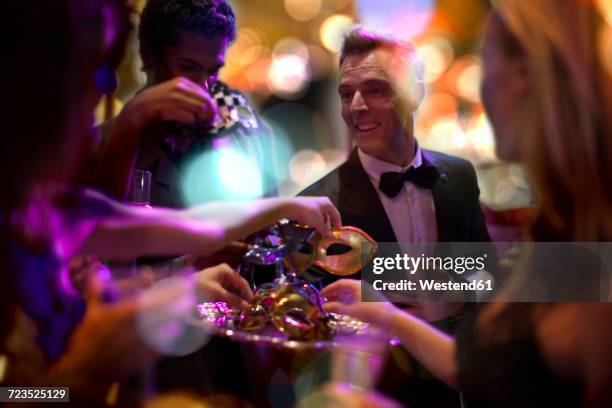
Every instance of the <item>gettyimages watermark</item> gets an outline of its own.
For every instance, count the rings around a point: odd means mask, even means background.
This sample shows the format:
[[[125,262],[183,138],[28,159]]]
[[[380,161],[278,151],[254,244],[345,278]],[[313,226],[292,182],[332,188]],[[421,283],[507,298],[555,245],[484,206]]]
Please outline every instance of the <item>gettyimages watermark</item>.
[[[562,243],[494,243],[452,242],[448,243],[379,243],[377,252],[371,260],[362,259],[362,301],[381,301],[381,297],[394,302],[435,301],[460,302],[478,302],[496,300],[516,302],[605,301],[612,300],[612,243],[607,242],[587,243],[566,242]]]

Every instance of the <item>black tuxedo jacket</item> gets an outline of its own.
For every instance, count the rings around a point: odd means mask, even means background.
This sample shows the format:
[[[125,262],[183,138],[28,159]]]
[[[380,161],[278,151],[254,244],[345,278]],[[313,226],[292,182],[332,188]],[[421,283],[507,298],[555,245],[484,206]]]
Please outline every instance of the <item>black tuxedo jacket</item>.
[[[479,205],[479,191],[474,167],[466,160],[441,153],[422,149],[423,160],[437,168],[441,176],[432,190],[436,216],[439,242],[489,242],[490,238],[484,222],[484,216]],[[351,153],[347,161],[299,194],[305,196],[327,196],[341,213],[343,224],[360,228],[366,232],[378,242],[397,242],[396,238],[386,213],[377,193],[359,159],[356,147]]]
[[[441,176],[432,189],[437,224],[438,242],[491,242],[484,220],[484,216],[479,203],[479,191],[474,167],[466,160],[441,153],[422,149],[424,163],[436,166]],[[379,196],[368,175],[362,166],[356,148],[351,153],[347,161],[315,183],[298,194],[305,196],[324,196],[329,198],[338,209],[342,217],[343,225],[352,226],[362,229],[378,242],[396,243],[397,239]],[[325,286],[338,278],[313,265],[304,275],[304,279]],[[360,278],[361,273],[349,276],[353,278]],[[401,252],[398,246],[397,253]]]
[[[479,203],[479,191],[474,167],[466,160],[433,151],[422,150],[424,162],[434,165],[438,170],[441,176],[432,190],[436,216],[438,237],[438,242],[491,242]],[[343,224],[357,227],[365,231],[378,242],[393,242],[397,241],[389,220],[376,190],[362,166],[355,148],[346,162],[299,194],[306,196],[327,196],[341,213]],[[380,391],[411,406],[418,407],[438,406],[443,407],[459,407],[459,397],[456,391],[451,390],[428,374],[421,374],[425,369],[413,358],[397,348],[394,352],[402,354],[407,359],[414,375],[408,375],[392,359],[388,360],[378,387]],[[316,268],[312,268],[306,272],[306,279],[326,284],[338,278]],[[435,323],[436,327],[448,333],[455,332],[456,319],[445,319]],[[359,278],[357,273],[351,278]]]

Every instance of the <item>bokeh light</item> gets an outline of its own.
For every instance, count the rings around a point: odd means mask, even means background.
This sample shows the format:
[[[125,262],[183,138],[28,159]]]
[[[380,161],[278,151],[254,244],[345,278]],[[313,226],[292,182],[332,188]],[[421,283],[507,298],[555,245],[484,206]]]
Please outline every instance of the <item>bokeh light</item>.
[[[443,117],[433,123],[424,146],[428,148],[439,151],[452,151],[456,154],[458,153],[466,146],[467,142],[465,133],[458,121],[448,117]]]
[[[322,0],[284,0],[285,9],[290,16],[294,19],[298,21],[303,22],[310,20],[316,16],[320,12],[321,8]]]
[[[271,92],[285,98],[293,96],[295,98],[299,97],[298,93],[304,90],[310,78],[310,70],[307,59],[299,55],[293,54],[284,54],[273,58],[272,63],[268,75],[268,86]]]
[[[493,130],[485,113],[481,111],[475,113],[470,121],[466,134],[468,141],[475,151],[475,156],[482,161],[491,160],[495,158],[495,142]]]
[[[240,150],[234,147],[221,147],[201,153],[185,165],[185,169],[181,184],[184,201],[190,206],[198,205],[207,202],[220,200],[245,199],[260,198],[263,194],[263,169],[249,152]]]
[[[263,117],[270,129],[270,133],[269,137],[261,137],[260,145],[264,155],[263,169],[265,177],[272,181],[272,186],[279,186],[285,182],[289,177],[288,166],[294,152],[293,144],[284,128],[273,119]],[[264,191],[265,196],[271,191]]]
[[[431,37],[421,41],[417,47],[417,51],[424,63],[425,70],[424,75],[424,79],[426,83],[431,83],[437,80],[441,74],[445,72],[453,60],[454,56],[454,51],[452,45],[448,39],[441,37]]]
[[[197,301],[195,280],[189,276],[183,276],[161,280],[143,292],[139,299],[140,304],[139,313],[136,318],[136,326],[143,341],[159,353],[180,356],[191,353],[200,348],[209,340],[209,336],[201,326],[195,325],[190,317]]]
[[[291,178],[295,184],[306,186],[322,177],[326,171],[326,163],[324,157],[319,153],[313,150],[305,149],[296,153],[290,161],[289,170]]]
[[[272,57],[262,57],[249,66],[244,72],[249,84],[250,89],[256,90],[261,94],[271,93],[270,92],[267,85],[268,72],[272,63]]]
[[[481,74],[481,62],[479,58],[473,55],[468,55],[456,60],[448,70],[445,76],[446,85],[451,91],[472,103],[478,103],[480,99],[479,91]]]
[[[599,57],[604,68],[607,71],[608,75],[612,76],[612,24],[605,24],[600,28],[599,39]],[[610,19],[612,20],[612,16]]]
[[[294,152],[305,150],[318,150],[329,145],[329,141],[332,140],[332,133],[325,119],[317,112],[299,103],[286,102],[275,105],[263,112],[262,117],[272,128],[275,136],[277,155],[282,155],[278,160],[278,168],[280,183],[280,192],[284,195],[292,195],[302,190],[311,179],[305,176],[300,178],[301,170],[294,168],[295,173],[291,174],[291,162],[294,157]],[[334,160],[333,164],[337,164],[337,154],[329,152],[329,156],[322,151],[323,165],[327,166],[327,157],[333,156]],[[285,179],[281,178],[286,175],[290,175]]]
[[[612,2],[609,0],[596,0],[596,4],[600,11],[600,12],[607,23],[608,25],[612,25]]]
[[[482,73],[481,65],[477,63],[473,63],[466,66],[459,74],[457,78],[456,87],[458,95],[474,103],[480,102],[480,85]]]
[[[389,33],[406,40],[410,39],[423,32],[427,27],[431,19],[435,5],[433,0],[357,0],[357,9],[361,21],[365,26],[373,28],[379,31]]]
[[[438,92],[425,97],[417,112],[416,119],[416,134],[419,135],[428,134],[431,130],[432,125],[441,119],[444,119],[448,121],[456,121],[458,118],[458,106],[456,98],[452,95],[447,93]]]
[[[346,154],[343,150],[330,148],[331,149],[325,149],[320,152],[326,163],[327,171],[329,171],[335,168],[344,162],[346,158]]]
[[[307,45],[302,41],[295,37],[284,37],[275,43],[272,51],[274,56],[279,56],[288,54],[292,54],[297,55],[307,60],[309,57],[309,53]]]
[[[343,36],[353,24],[352,18],[346,15],[336,14],[325,19],[321,25],[320,32],[320,39],[324,47],[334,53],[340,52],[341,45],[343,40]]]

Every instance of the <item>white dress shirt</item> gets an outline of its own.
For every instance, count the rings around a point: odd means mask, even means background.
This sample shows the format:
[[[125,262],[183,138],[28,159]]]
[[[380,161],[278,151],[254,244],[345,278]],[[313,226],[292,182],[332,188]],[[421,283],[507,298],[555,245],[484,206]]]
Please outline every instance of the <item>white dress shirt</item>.
[[[405,182],[399,194],[393,198],[388,197],[378,188],[381,175],[386,172],[403,172],[412,167],[417,168],[423,164],[422,152],[417,145],[417,150],[412,162],[404,167],[382,161],[359,150],[358,154],[362,165],[376,190],[395,234],[398,243],[437,242],[437,225],[433,198],[431,190],[417,186],[409,181]]]

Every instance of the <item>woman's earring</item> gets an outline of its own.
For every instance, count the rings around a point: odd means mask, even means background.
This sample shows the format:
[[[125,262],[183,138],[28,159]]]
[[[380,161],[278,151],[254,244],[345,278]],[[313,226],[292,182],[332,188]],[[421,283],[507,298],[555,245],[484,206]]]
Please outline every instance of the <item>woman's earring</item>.
[[[109,64],[105,63],[96,70],[94,74],[94,79],[95,85],[99,92],[105,95],[112,93],[117,87],[118,83],[117,78],[115,71],[111,68]]]

